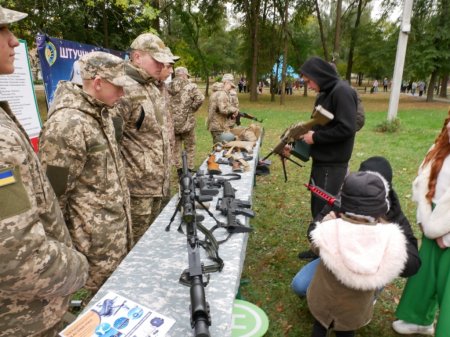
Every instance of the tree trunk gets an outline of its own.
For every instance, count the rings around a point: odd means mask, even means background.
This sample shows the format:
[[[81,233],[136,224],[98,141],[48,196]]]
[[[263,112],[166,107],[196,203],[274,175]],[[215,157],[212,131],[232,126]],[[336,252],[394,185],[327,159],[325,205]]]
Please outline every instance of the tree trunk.
[[[257,79],[258,71],[258,65],[259,43],[258,39],[259,37],[258,33],[259,25],[259,18],[260,0],[253,0],[251,6],[252,17],[251,22],[252,22],[252,26],[250,30],[252,35],[251,34],[252,44],[252,67],[250,87],[250,101],[254,102],[258,100],[257,86],[258,82],[258,77]]]
[[[336,62],[339,57],[340,43],[340,35],[341,25],[342,5],[342,0],[338,0],[336,6],[336,16],[335,33],[334,42],[333,55],[332,59]]]
[[[107,5],[107,0],[104,0],[103,3],[103,9],[102,7],[103,15],[103,42],[103,47],[108,48],[109,48],[109,37],[108,24]]]
[[[437,74],[437,70],[434,70],[431,75],[431,76],[427,89],[427,96],[426,100],[427,102],[431,102],[433,101],[434,91],[434,87],[436,80]]]
[[[159,19],[159,15],[157,15],[151,22],[151,26],[154,30],[160,34],[161,32],[160,24]],[[151,0],[151,5],[155,10],[159,10],[160,9],[160,5],[159,0]],[[170,21],[170,17],[169,20],[167,21]]]
[[[352,31],[351,35],[351,39],[348,58],[346,77],[346,79],[350,84],[351,82],[351,76],[353,64],[353,58],[358,32],[359,25],[362,12],[362,6],[363,0],[358,0],[358,4],[357,17],[356,17],[354,29]]]
[[[447,98],[448,97],[447,92],[447,86],[449,78],[449,74],[447,71],[447,73],[443,75],[441,80],[440,87],[440,92],[439,97],[443,98]]]
[[[326,42],[323,30],[323,26],[320,14],[320,10],[318,2],[318,0],[315,0],[315,8],[317,16],[320,32],[321,39],[324,55],[325,60],[329,60],[328,50],[327,49]]]
[[[287,61],[288,49],[287,29],[288,13],[288,9],[289,1],[285,0],[285,5],[283,19],[283,49],[283,56],[282,75],[281,90],[280,101],[280,105],[284,105],[285,103],[286,89],[285,91],[286,85],[286,74],[288,59]]]

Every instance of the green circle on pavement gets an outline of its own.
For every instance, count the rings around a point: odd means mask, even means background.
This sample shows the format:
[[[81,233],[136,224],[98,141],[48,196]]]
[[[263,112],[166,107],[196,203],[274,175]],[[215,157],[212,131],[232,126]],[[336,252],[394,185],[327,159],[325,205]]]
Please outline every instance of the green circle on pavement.
[[[232,333],[232,337],[260,337],[264,335],[268,330],[269,322],[268,318],[264,311],[255,305],[249,302],[235,299],[234,304],[233,310]]]

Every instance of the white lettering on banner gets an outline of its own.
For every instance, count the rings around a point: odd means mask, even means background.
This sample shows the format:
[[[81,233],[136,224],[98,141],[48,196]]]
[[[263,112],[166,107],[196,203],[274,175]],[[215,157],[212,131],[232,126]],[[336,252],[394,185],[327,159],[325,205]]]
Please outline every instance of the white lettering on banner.
[[[88,53],[89,53],[89,51],[76,49],[70,48],[60,47],[59,50],[59,54],[61,58],[70,59],[77,59],[82,56]]]

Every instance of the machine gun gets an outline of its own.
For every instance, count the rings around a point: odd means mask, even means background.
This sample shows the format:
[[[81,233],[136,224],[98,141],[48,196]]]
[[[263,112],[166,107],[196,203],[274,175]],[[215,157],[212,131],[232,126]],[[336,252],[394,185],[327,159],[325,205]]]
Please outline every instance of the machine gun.
[[[210,337],[209,328],[211,324],[211,319],[209,305],[206,301],[205,290],[207,283],[203,281],[204,267],[200,259],[200,246],[199,239],[197,235],[197,222],[201,218],[196,214],[195,203],[195,190],[194,181],[192,176],[188,169],[186,154],[184,150],[182,155],[183,169],[180,180],[180,203],[182,210],[182,221],[186,226],[187,245],[189,266],[183,273],[180,280],[187,280],[190,285],[190,294],[191,304],[190,308],[191,314],[191,326],[194,330],[196,337]]]
[[[236,125],[241,125],[241,118],[245,118],[247,119],[254,120],[254,121],[262,123],[263,121],[262,119],[258,119],[255,117],[245,112],[241,112],[241,110],[236,117]]]
[[[317,105],[314,109],[311,119],[305,122],[299,122],[292,125],[284,131],[279,142],[268,155],[267,155],[261,160],[263,161],[270,157],[274,153],[279,155],[283,159],[288,160],[301,167],[304,166],[283,154],[283,151],[286,145],[293,142],[301,136],[305,134],[309,131],[316,125],[325,125],[334,118],[333,114],[324,108],[320,105]],[[284,160],[282,160],[283,170],[285,178],[285,181],[287,181],[287,176],[285,164]]]
[[[251,232],[253,229],[242,224],[235,216],[240,214],[249,217],[253,218],[255,216],[254,212],[250,209],[251,206],[250,202],[236,199],[234,190],[230,182],[225,181],[223,185],[223,197],[219,198],[216,206],[216,210],[220,210],[223,215],[226,215],[227,219],[227,223],[225,227],[230,234],[235,233]]]

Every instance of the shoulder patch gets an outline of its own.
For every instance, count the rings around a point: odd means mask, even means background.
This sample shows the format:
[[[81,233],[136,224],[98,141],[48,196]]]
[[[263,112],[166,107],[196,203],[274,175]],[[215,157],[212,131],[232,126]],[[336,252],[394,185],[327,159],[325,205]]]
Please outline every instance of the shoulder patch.
[[[16,182],[16,180],[14,176],[14,173],[12,168],[10,168],[6,169],[0,170],[0,187],[6,186],[12,184]]]

